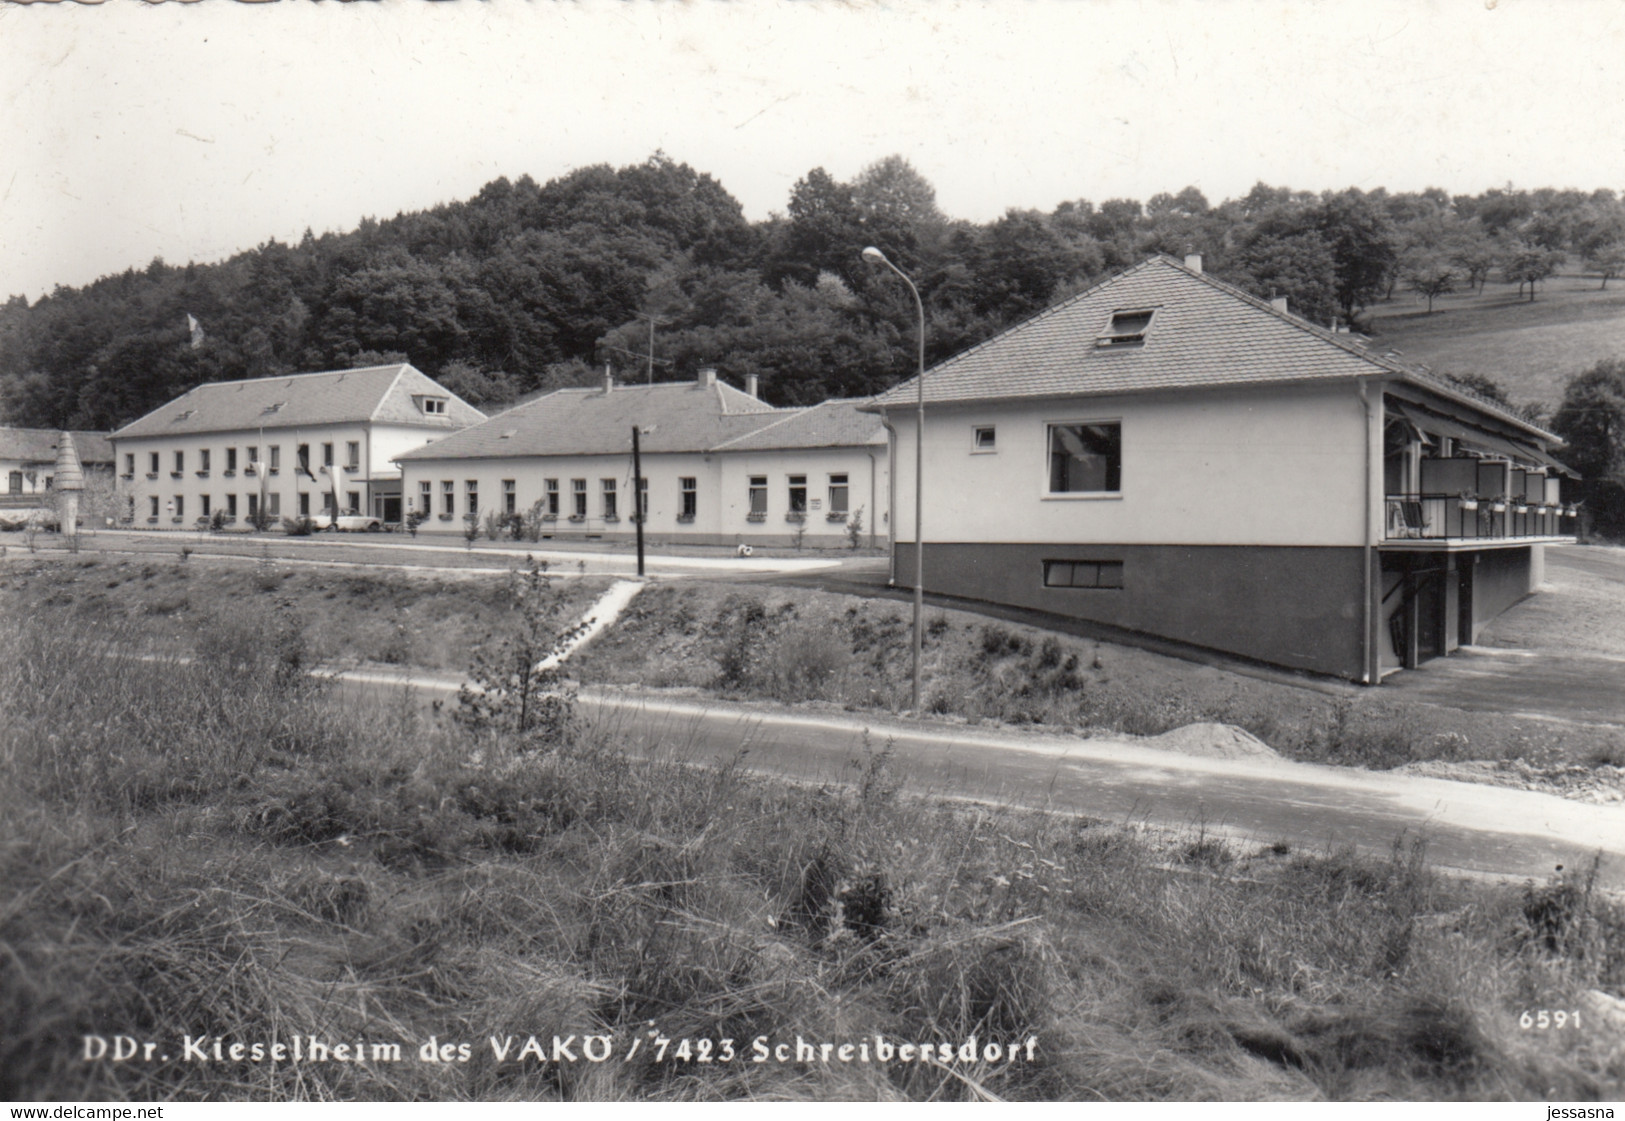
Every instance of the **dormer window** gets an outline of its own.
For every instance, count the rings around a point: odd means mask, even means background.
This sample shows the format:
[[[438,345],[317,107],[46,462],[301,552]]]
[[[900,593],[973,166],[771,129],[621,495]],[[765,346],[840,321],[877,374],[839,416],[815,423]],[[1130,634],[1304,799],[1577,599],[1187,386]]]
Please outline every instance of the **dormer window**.
[[[269,414],[273,414],[279,412],[287,402],[276,402],[265,407],[262,411],[262,415]]]
[[[420,399],[420,408],[425,415],[444,415],[446,411],[446,398],[424,397]]]
[[[1123,346],[1137,346],[1143,344],[1146,333],[1153,316],[1153,310],[1122,310],[1114,312],[1104,333],[1097,338],[1097,347],[1104,348]]]

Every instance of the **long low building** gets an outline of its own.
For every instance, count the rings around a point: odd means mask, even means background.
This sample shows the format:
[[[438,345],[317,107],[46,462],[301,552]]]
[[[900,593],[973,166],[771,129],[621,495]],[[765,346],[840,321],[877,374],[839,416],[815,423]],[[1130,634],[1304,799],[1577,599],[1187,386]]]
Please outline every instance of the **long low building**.
[[[780,409],[723,382],[708,368],[693,382],[619,386],[608,379],[599,387],[561,389],[517,406],[481,423],[397,456],[405,494],[424,531],[462,532],[469,515],[534,518],[543,538],[623,540],[635,535],[633,429],[638,431],[644,487],[645,533],[663,541],[709,544],[808,545],[877,544],[889,530],[887,435],[879,417],[858,411],[863,401],[836,400],[805,408]]]

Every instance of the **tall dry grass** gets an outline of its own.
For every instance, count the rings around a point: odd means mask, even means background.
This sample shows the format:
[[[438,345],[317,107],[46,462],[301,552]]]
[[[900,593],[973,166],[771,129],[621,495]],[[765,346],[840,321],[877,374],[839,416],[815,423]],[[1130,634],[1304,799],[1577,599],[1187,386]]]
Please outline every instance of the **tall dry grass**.
[[[652,760],[580,737],[539,746],[438,718],[407,697],[345,696],[302,675],[299,632],[273,611],[199,634],[195,659],[126,657],[140,639],[84,619],[44,627],[12,619],[0,634],[0,1077],[0,1093],[16,1098],[1129,1099],[1436,1097],[1590,1097],[1619,1093],[1625,1060],[1602,1034],[1522,1032],[1521,1009],[1572,1007],[1585,990],[1622,985],[1619,908],[1579,882],[1496,890],[1437,880],[1418,846],[1400,845],[1388,860],[1241,847],[1206,836],[1167,838],[1078,819],[898,799],[887,750],[875,746],[844,781],[813,789],[756,778],[743,765],[693,766],[678,742]],[[1037,1042],[1035,1062],[851,1063],[652,1062],[652,1030],[672,1040],[731,1038],[742,1060],[754,1039]],[[82,1063],[80,1036],[117,1033],[176,1042],[183,1033],[250,1041],[306,1036],[400,1042],[407,1061],[363,1064]],[[595,1064],[497,1062],[489,1035],[643,1038],[637,1061]],[[429,1037],[472,1044],[466,1064],[413,1061]]]

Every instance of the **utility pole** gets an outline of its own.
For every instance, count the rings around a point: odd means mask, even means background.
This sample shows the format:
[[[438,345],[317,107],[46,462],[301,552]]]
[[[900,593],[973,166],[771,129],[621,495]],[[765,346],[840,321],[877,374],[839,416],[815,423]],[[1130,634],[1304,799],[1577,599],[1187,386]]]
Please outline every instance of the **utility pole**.
[[[645,575],[644,519],[643,482],[641,470],[640,435],[638,425],[633,425],[632,430],[633,470],[633,503],[637,553],[637,574],[641,577]]]

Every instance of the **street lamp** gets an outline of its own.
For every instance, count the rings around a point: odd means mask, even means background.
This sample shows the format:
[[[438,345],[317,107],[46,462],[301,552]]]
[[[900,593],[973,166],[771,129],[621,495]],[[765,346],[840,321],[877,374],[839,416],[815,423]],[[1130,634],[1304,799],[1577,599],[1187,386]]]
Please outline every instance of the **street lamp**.
[[[915,569],[912,650],[912,707],[917,716],[922,712],[921,689],[922,616],[923,602],[923,551],[922,518],[924,406],[923,383],[925,368],[925,318],[921,299],[914,282],[875,246],[863,248],[862,257],[867,263],[884,265],[904,281],[912,294],[918,313],[918,335],[916,461],[914,505],[915,509]]]

